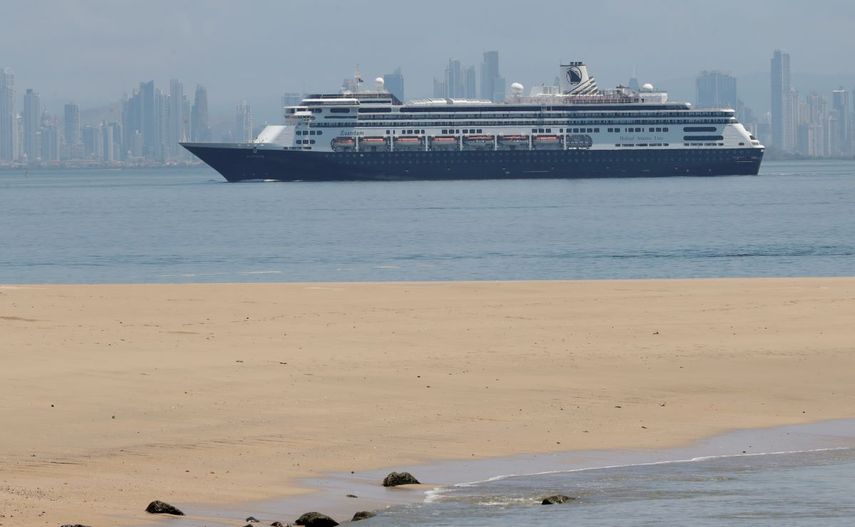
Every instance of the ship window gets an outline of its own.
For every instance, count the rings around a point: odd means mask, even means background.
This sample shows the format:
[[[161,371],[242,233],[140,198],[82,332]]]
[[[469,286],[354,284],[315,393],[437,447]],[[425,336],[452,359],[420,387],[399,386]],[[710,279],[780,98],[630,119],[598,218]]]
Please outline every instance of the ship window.
[[[350,108],[331,108],[330,111],[332,113],[350,113]]]
[[[594,131],[595,133],[599,133],[600,131],[600,129],[599,128],[595,128]]]
[[[313,139],[309,141],[310,143],[311,144],[315,144],[316,141]]]

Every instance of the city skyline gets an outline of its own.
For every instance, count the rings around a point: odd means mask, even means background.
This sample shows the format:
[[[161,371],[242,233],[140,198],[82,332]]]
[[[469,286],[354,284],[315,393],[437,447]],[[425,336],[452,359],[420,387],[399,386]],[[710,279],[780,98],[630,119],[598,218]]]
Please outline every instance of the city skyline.
[[[744,79],[756,74],[768,74],[768,49],[787,49],[801,58],[804,73],[823,75],[854,74],[840,69],[848,63],[847,45],[855,40],[849,29],[855,20],[855,4],[834,0],[817,0],[809,9],[766,0],[749,3],[727,0],[698,8],[673,0],[656,0],[646,9],[638,10],[635,3],[613,1],[591,6],[544,0],[536,8],[498,9],[495,3],[436,1],[429,10],[385,0],[375,2],[371,13],[349,2],[329,1],[256,2],[249,10],[230,2],[191,0],[177,4],[160,0],[134,5],[98,0],[72,0],[47,4],[11,0],[0,18],[0,49],[6,50],[3,65],[14,68],[22,86],[38,88],[43,102],[52,108],[73,100],[85,108],[111,98],[146,78],[164,86],[172,78],[216,88],[209,102],[212,113],[231,113],[236,101],[247,99],[261,117],[278,104],[279,93],[323,91],[336,87],[341,76],[358,64],[369,79],[403,66],[413,87],[410,98],[431,96],[431,81],[449,57],[477,66],[484,51],[501,49],[506,83],[520,82],[528,86],[551,81],[559,61],[586,60],[604,87],[623,83],[636,68],[640,80],[664,86],[678,97],[691,97],[694,75],[701,70],[724,70]],[[440,28],[452,38],[411,31],[408,17],[418,17],[419,26]],[[743,100],[760,112],[769,108],[747,91]],[[323,40],[316,39],[313,20],[327,20]],[[684,42],[716,42],[715,46],[684,46]],[[280,39],[302,45],[274,45]],[[822,32],[804,30],[822,27]],[[37,19],[39,31],[32,31]],[[380,38],[359,38],[363,34]]]

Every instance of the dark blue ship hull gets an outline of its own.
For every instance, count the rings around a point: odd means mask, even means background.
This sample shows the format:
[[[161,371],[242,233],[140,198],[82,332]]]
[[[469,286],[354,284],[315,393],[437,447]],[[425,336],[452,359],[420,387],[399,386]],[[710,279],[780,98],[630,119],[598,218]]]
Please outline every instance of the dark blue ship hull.
[[[718,149],[547,150],[483,151],[318,152],[280,149],[254,148],[250,145],[199,143],[182,143],[184,147],[232,182],[252,180],[307,181],[375,181],[499,179],[576,178],[693,176],[757,175],[762,160],[764,148]]]

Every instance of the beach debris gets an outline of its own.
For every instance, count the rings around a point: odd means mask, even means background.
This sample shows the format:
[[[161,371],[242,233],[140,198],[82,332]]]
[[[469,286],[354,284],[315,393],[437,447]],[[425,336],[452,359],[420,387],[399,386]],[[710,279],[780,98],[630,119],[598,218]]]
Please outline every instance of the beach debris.
[[[541,504],[544,505],[563,504],[577,499],[574,497],[563,495],[554,495],[543,498]]]
[[[245,519],[245,521],[248,523],[258,523],[259,521],[258,519],[252,516],[250,516]]]
[[[89,527],[89,526],[81,524],[65,524],[60,527]]]
[[[295,525],[301,525],[307,527],[334,527],[340,524],[328,516],[318,512],[309,512],[302,515],[295,521]]]
[[[167,503],[163,502],[159,500],[155,500],[150,503],[146,508],[146,512],[153,514],[167,514],[172,515],[183,516],[184,514],[181,510]]]
[[[372,512],[368,511],[359,511],[354,514],[353,517],[351,521],[353,522],[368,519],[373,517],[377,515],[376,514]]]
[[[410,472],[391,472],[383,479],[383,487],[393,487],[401,485],[414,484],[421,484]]]
[[[358,498],[358,496],[354,494],[347,494],[346,497],[351,498]]]

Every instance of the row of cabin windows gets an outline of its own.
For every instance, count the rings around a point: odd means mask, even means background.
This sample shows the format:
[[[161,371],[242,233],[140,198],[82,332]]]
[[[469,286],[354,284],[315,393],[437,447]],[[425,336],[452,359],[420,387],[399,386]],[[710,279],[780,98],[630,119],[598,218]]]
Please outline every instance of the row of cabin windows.
[[[317,130],[299,130],[295,133],[298,135],[321,135],[323,131]]]
[[[441,134],[453,134],[457,133],[468,134],[480,134],[484,131],[481,129],[442,129]]]
[[[425,130],[424,129],[418,130],[420,129],[409,129],[405,130],[401,130],[401,134],[404,135],[412,135],[425,134]],[[386,135],[391,135],[393,131],[389,130],[386,130]]]
[[[670,128],[666,127],[651,127],[647,129],[648,133],[663,132],[668,132]],[[625,128],[623,132],[630,133],[644,133],[644,128],[635,127],[637,128]],[[621,128],[608,128],[607,131],[611,133],[621,133]]]
[[[306,145],[311,144],[315,144],[316,141],[314,139],[308,140],[310,139],[302,140],[298,139],[297,141],[296,139],[296,144],[301,145],[305,144]]]
[[[601,128],[567,128],[566,131],[563,127],[557,130],[560,133],[599,133]],[[552,133],[552,128],[532,128],[531,131],[533,133]]]

